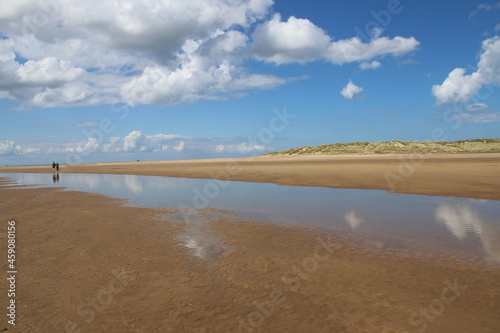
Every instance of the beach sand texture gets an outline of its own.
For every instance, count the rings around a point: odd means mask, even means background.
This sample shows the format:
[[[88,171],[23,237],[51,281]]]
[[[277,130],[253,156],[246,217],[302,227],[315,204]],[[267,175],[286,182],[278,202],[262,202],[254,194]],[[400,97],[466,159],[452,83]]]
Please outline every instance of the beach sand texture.
[[[1,238],[6,239],[7,221],[16,220],[17,264],[16,327],[1,323],[10,332],[379,332],[497,332],[500,325],[500,270],[448,257],[415,258],[378,253],[356,245],[344,235],[323,233],[315,230],[244,221],[228,212],[199,211],[197,218],[201,221],[210,215],[211,219],[199,227],[209,229],[224,244],[225,254],[219,258],[202,260],[192,255],[180,240],[186,225],[174,217],[177,211],[122,206],[123,201],[95,194],[44,188],[23,188],[3,179],[0,184],[0,206]],[[257,158],[198,161],[143,162],[61,166],[61,172],[156,175],[209,178],[230,176],[231,180],[266,182],[294,185],[387,189],[384,172],[397,173],[402,159],[396,156],[362,157]],[[499,199],[500,155],[462,156],[429,156],[395,187],[397,192]],[[0,172],[52,172],[48,167],[1,168]],[[8,286],[2,283],[0,293],[6,295]],[[1,259],[3,268],[7,265],[4,254]],[[2,298],[2,309],[7,307],[6,299]]]

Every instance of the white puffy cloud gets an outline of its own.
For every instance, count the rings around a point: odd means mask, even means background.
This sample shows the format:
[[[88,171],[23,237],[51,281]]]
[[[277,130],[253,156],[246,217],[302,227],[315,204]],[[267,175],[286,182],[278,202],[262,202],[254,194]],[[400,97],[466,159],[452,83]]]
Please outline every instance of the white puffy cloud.
[[[4,141],[0,141],[0,156],[4,156],[25,155],[36,154],[40,153],[40,149],[32,147],[23,147],[10,140],[2,140]]]
[[[361,39],[357,37],[331,43],[325,58],[335,64],[342,64],[351,62],[364,61],[369,60],[375,57],[388,55],[397,56],[401,56],[410,52],[415,51],[420,43],[413,37],[406,38],[397,36],[392,39],[384,37],[373,39],[368,43],[363,43]]]
[[[29,144],[19,144],[11,140],[0,141],[0,156],[9,157],[8,161],[15,163],[25,156],[29,161],[38,160],[42,161],[47,156],[51,156],[65,163],[78,163],[92,160],[100,154],[104,154],[108,160],[111,156],[116,160],[121,160],[120,156],[136,156],[142,159],[166,159],[178,156],[210,156],[214,153],[235,156],[247,156],[261,153],[266,150],[273,150],[269,146],[239,138],[214,140],[200,137],[192,137],[173,134],[157,134],[151,135],[145,134],[140,131],[133,131],[122,137],[111,137],[105,140],[101,137],[87,137],[86,139],[70,141],[66,143],[36,142]]]
[[[74,124],[70,124],[64,126],[66,127],[96,127],[100,125],[100,123],[96,121],[87,121],[78,123]]]
[[[177,135],[158,134],[154,135],[146,135],[139,131],[132,131],[123,138],[115,137],[110,138],[109,142],[102,143],[97,147],[96,151],[104,152],[125,153],[157,152],[167,151],[174,152],[180,152],[184,150],[186,140],[195,142],[196,138],[194,138]]]
[[[380,37],[382,30],[374,31],[371,42],[364,43],[358,38],[335,41],[322,29],[308,20],[291,17],[283,23],[279,14],[264,22],[272,8],[274,0],[125,0],[117,2],[97,0],[20,0],[0,2],[0,98],[8,98],[43,107],[111,104],[116,103],[169,105],[203,99],[223,99],[241,96],[255,89],[269,89],[285,84],[291,80],[261,73],[253,73],[242,65],[245,61],[258,59],[278,64],[324,60],[337,64],[359,61],[367,63],[376,57],[403,55],[416,49],[419,43],[412,37]],[[371,68],[378,67],[377,61],[371,61]]]
[[[466,106],[467,111],[478,111],[483,110],[488,108],[488,105],[484,103],[473,103],[475,104],[470,104]]]
[[[15,154],[17,150],[15,142],[8,140],[4,140],[6,141],[0,141],[0,156],[4,155],[8,155]]]
[[[371,70],[378,69],[380,66],[381,68],[381,63],[379,61],[375,60],[374,60],[370,62],[364,62],[360,63],[359,68],[362,70]]]
[[[23,64],[16,70],[16,74],[18,77],[20,82],[36,85],[46,85],[48,86],[57,85],[61,82],[66,82],[73,81],[84,75],[85,70],[81,68],[75,68],[70,62],[63,60],[58,60],[51,57],[36,61],[30,60]]]
[[[35,0],[22,0],[3,5],[0,26],[2,30],[6,29],[18,35],[33,32],[45,41],[57,37],[71,37],[79,39],[90,39],[102,46],[107,46],[112,49],[121,49],[169,55],[179,49],[186,39],[206,38],[214,29],[227,29],[236,25],[246,27],[265,15],[273,4],[273,0],[237,0],[233,1],[221,0],[187,0],[183,1],[167,0],[163,1],[151,0],[125,0],[117,2],[94,0],[48,0],[40,2]]]
[[[440,85],[434,85],[432,89],[432,94],[436,97],[438,104],[458,102],[467,102],[472,96],[476,94],[483,84],[486,83],[480,73],[476,72],[469,75],[465,75],[465,69],[461,68],[455,68],[448,76],[444,82]]]
[[[298,19],[292,16],[285,22],[281,21],[281,16],[276,13],[272,19],[262,24],[257,27],[253,34],[253,43],[252,48],[257,57],[260,59],[281,64],[293,62],[306,62],[321,59],[322,55],[331,43],[330,38],[322,29],[316,26],[310,21],[306,19]]]
[[[336,41],[332,41],[331,37],[327,35],[325,31],[315,25],[307,19],[299,19],[292,16],[286,22],[281,20],[280,14],[275,14],[272,19],[258,26],[253,34],[252,50],[258,59],[279,64],[298,62],[303,63],[318,60],[325,60],[340,65],[345,63],[370,60],[375,57],[388,55],[400,56],[415,50],[420,43],[414,37],[406,38],[398,36],[392,39],[380,36],[381,31],[376,31],[370,43],[365,43],[358,37]]]
[[[500,122],[500,111],[493,111],[489,112],[484,112],[471,114],[468,118],[463,120],[464,122],[473,123],[491,123]]]
[[[348,83],[341,91],[340,94],[345,98],[349,100],[353,100],[352,99],[363,91],[363,88],[360,87],[355,85],[350,79]]]
[[[472,97],[477,94],[481,87],[487,84],[500,84],[500,37],[494,37],[483,41],[482,46],[482,52],[479,57],[476,71],[467,75],[465,69],[461,68],[456,68],[451,71],[445,81],[440,85],[434,85],[432,89],[432,93],[435,97],[438,104],[466,102]]]
[[[452,113],[452,117],[463,123],[491,123],[500,122],[500,111],[478,110],[466,112],[461,112],[453,114]]]
[[[258,20],[264,18],[273,4],[273,0],[188,0],[184,1],[128,0],[117,2],[90,0],[23,0],[14,2],[2,2],[0,9],[0,32],[5,38],[0,39],[0,98],[16,99],[30,104],[49,107],[60,106],[107,104],[120,102],[172,104],[200,99],[210,99],[241,94],[250,89],[267,89],[286,82],[286,80],[266,75],[253,76],[237,65],[243,57],[248,38],[238,27],[248,28]],[[159,88],[155,96],[146,96],[142,90],[149,87]]]
[[[184,141],[180,141],[177,145],[173,147],[174,150],[178,152],[180,152],[184,151],[186,146]]]
[[[147,67],[140,76],[134,78],[122,87],[121,92],[123,99],[130,104],[160,104],[164,105],[195,101],[201,99],[212,99],[223,98],[229,94],[256,88],[272,88],[286,82],[288,80],[268,75],[247,74],[238,67],[227,62],[219,64],[212,64],[205,62],[201,58],[195,57],[181,67],[174,70],[161,66]]]
[[[473,18],[476,15],[482,11],[490,11],[496,9],[500,9],[500,2],[498,2],[494,4],[482,3],[479,4],[476,9],[469,14],[469,19]]]
[[[245,154],[253,152],[261,152],[270,148],[260,144],[255,144],[244,142],[243,143],[239,143],[221,144],[215,146],[214,152],[219,153],[236,153]]]

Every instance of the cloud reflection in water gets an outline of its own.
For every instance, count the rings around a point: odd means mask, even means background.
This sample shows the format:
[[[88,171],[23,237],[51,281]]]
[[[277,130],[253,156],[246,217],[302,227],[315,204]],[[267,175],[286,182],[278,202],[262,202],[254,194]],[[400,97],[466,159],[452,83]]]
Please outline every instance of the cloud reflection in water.
[[[223,245],[215,235],[209,230],[209,226],[208,224],[209,220],[206,215],[199,211],[194,210],[189,212],[185,210],[182,214],[186,225],[183,234],[178,236],[183,242],[186,247],[192,250],[194,255],[204,260],[211,261],[216,260],[222,257],[226,251]]]
[[[361,212],[354,209],[353,209],[349,211],[344,215],[344,217],[345,221],[350,225],[353,230],[357,229],[358,227],[366,222],[366,220],[364,216]]]
[[[440,225],[444,225],[448,230],[460,240],[464,240],[469,232],[476,234],[480,237],[483,248],[491,260],[500,263],[500,225],[497,223],[495,224],[490,221],[483,219],[476,209],[465,203],[455,202],[440,202],[435,210],[434,215],[436,223]]]

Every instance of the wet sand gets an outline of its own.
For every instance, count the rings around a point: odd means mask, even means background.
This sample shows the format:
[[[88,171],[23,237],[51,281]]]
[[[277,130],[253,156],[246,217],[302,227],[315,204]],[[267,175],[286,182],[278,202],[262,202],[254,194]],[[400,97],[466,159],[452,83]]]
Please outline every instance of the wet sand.
[[[495,200],[500,200],[500,154],[459,154],[455,155],[386,155],[368,156],[307,156],[261,157],[230,159],[191,160],[89,164],[61,165],[61,173],[122,174],[183,177],[192,178],[215,178],[225,180],[274,183],[282,185],[315,186],[338,188],[367,189],[377,189],[412,194],[465,197]],[[17,172],[49,173],[53,170],[48,166],[8,167],[0,167],[0,173]]]
[[[8,328],[8,332],[338,332],[497,332],[500,325],[500,271],[496,268],[481,267],[451,258],[417,258],[378,254],[357,246],[341,235],[321,233],[313,230],[242,221],[228,213],[216,215],[214,211],[200,211],[199,219],[210,216],[211,220],[197,228],[208,228],[224,244],[225,252],[222,257],[203,260],[192,255],[192,251],[183,246],[179,237],[187,227],[177,219],[174,211],[122,206],[120,200],[94,194],[40,188],[28,189],[18,186],[0,187],[0,203],[1,239],[6,240],[7,221],[16,220],[17,257],[16,294],[16,326],[7,325],[4,313],[0,329]],[[6,257],[2,249],[1,264],[5,275]],[[7,299],[2,297],[0,307],[6,313]],[[7,295],[7,285],[3,283],[0,290],[1,295]]]

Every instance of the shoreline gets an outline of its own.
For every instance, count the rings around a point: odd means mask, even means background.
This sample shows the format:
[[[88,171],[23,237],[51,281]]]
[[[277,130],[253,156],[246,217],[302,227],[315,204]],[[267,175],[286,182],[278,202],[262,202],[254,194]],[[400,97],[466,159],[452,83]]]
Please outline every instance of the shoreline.
[[[311,229],[281,226],[222,217],[197,225],[197,233],[207,229],[224,245],[225,253],[216,259],[203,260],[192,255],[192,251],[182,243],[182,236],[193,226],[178,222],[172,210],[123,206],[124,201],[101,195],[50,188],[23,188],[12,184],[6,187],[0,186],[0,202],[1,236],[5,237],[8,220],[15,220],[17,227],[19,284],[16,298],[18,315],[15,331],[30,330],[44,332],[65,329],[69,332],[85,332],[106,331],[239,332],[262,329],[267,332],[300,331],[328,332],[377,331],[391,330],[398,331],[421,329],[428,324],[427,332],[459,331],[466,332],[489,332],[499,326],[500,316],[496,310],[500,305],[498,280],[500,273],[498,269],[474,265],[452,258],[422,258],[374,253],[337,234],[319,232]],[[424,315],[416,313],[412,322],[409,317],[419,309],[429,309],[444,293],[447,299],[436,321],[426,321]],[[1,257],[2,268],[6,265],[6,256]],[[2,284],[0,293],[6,293],[6,285]],[[13,327],[1,322],[10,331]],[[217,213],[207,210],[207,216]]]
[[[385,190],[400,193],[436,196],[448,196],[495,200],[500,200],[500,154],[494,153],[454,155],[447,154],[427,155],[357,155],[262,157],[219,159],[124,162],[61,165],[60,173],[107,174],[122,174],[228,180],[248,182],[275,183],[279,185],[298,186],[314,186],[336,188]],[[51,167],[45,166],[0,167],[0,173],[52,173]]]

